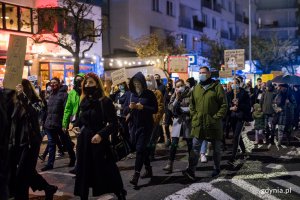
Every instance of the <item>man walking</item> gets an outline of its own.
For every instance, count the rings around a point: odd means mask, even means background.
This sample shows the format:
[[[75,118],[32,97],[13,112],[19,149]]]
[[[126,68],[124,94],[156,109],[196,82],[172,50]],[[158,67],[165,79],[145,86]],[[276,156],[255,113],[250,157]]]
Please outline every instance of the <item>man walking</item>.
[[[223,135],[222,126],[222,120],[225,116],[227,109],[227,100],[222,85],[211,78],[211,73],[208,67],[205,66],[200,68],[200,73],[199,71],[200,79],[200,84],[195,86],[190,99],[190,112],[192,119],[192,127],[191,136],[193,136],[193,150],[190,156],[189,161],[189,165],[187,169],[183,171],[183,175],[189,179],[195,181],[195,173],[199,158],[201,146],[205,139],[211,143],[214,151],[213,155],[214,165],[214,170],[212,174],[212,177],[219,175],[220,171],[221,149]]]

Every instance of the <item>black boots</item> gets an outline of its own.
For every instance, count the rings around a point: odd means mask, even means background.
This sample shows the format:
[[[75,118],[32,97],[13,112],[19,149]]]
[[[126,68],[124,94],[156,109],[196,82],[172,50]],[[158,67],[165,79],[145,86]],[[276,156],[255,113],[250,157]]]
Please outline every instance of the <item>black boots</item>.
[[[147,178],[151,178],[153,176],[152,167],[150,166],[145,166],[145,172],[141,177],[142,179]]]
[[[131,184],[135,186],[137,186],[140,175],[140,174],[141,173],[136,171],[133,176],[131,180],[130,181]]]
[[[54,195],[58,189],[58,187],[53,185],[48,185],[44,191],[45,191],[45,200],[53,200]]]

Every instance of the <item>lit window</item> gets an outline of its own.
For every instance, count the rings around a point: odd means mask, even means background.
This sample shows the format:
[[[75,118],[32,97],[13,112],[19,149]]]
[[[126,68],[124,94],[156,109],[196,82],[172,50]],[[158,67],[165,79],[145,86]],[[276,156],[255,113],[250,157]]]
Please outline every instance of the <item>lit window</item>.
[[[6,29],[12,30],[16,30],[17,32],[18,28],[18,11],[17,6],[6,4],[5,7],[5,15]]]
[[[1,2],[0,5],[0,18],[1,16],[0,21],[0,27],[2,30],[3,26],[3,20],[4,22],[2,9],[3,6]]]
[[[33,31],[31,30],[32,26],[31,15],[31,10],[28,8],[22,8],[21,6],[20,11],[20,30],[25,32],[29,32]]]

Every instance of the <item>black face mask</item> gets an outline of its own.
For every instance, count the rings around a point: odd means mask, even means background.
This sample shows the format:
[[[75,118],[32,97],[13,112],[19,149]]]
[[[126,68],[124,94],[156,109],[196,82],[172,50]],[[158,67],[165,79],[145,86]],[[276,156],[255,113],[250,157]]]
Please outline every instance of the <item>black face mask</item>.
[[[162,84],[161,83],[159,79],[156,79],[156,82],[158,86]]]
[[[82,80],[77,81],[79,80],[75,81],[74,84],[74,88],[80,95],[81,93],[81,88]]]
[[[97,87],[95,86],[91,86],[93,87],[85,87],[84,90],[85,95],[89,96],[94,94],[97,90]]]

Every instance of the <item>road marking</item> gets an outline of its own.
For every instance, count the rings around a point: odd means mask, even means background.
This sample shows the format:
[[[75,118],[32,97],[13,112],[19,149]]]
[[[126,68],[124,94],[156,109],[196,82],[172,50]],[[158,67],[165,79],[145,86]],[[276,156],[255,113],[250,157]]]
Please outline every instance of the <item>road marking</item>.
[[[219,189],[214,187],[212,184],[208,183],[197,183],[190,185],[190,186],[179,191],[165,198],[165,200],[188,200],[190,195],[192,195],[196,193],[200,190],[207,192],[208,194],[216,199],[229,200],[234,200],[233,198]]]
[[[271,195],[266,193],[262,193],[260,188],[258,188],[251,184],[243,180],[233,179],[229,179],[228,181],[247,191],[256,196],[257,196],[262,199],[267,200],[280,200],[274,196]]]
[[[283,187],[287,188],[291,188],[291,191],[295,192],[299,194],[300,194],[300,187],[284,180],[270,180],[273,182]]]
[[[66,176],[75,177],[75,174],[67,173],[60,172],[50,171],[46,171],[38,173],[42,175],[43,174],[50,174],[61,175]]]
[[[289,156],[281,156],[278,158],[283,159],[287,159],[288,160],[293,158]]]
[[[277,164],[270,163],[272,164],[267,165],[266,168],[276,169],[280,169],[284,166],[283,165]]]

